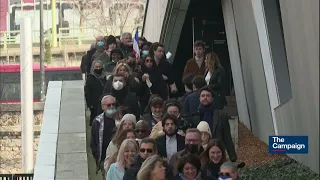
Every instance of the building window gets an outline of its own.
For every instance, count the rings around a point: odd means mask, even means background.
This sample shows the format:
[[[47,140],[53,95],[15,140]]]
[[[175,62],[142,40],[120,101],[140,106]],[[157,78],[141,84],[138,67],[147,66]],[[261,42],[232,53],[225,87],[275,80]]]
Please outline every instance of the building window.
[[[275,77],[280,105],[286,102],[292,98],[292,92],[289,72],[286,52],[285,45],[283,29],[282,22],[279,0],[263,0],[263,3],[267,28],[268,32],[269,40],[271,51],[271,55],[274,69]]]

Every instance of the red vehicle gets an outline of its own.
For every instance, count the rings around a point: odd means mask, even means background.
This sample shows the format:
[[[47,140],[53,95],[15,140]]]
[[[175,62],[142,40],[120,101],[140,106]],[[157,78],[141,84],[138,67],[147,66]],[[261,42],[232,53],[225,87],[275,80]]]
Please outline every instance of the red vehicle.
[[[10,64],[8,65],[0,65],[0,103],[16,103],[20,102],[20,64]],[[48,85],[48,81],[76,80],[81,80],[82,78],[81,74],[80,67],[45,67],[45,78]],[[33,76],[34,82],[34,100],[35,102],[40,100],[40,65],[38,64],[33,65],[34,77]]]

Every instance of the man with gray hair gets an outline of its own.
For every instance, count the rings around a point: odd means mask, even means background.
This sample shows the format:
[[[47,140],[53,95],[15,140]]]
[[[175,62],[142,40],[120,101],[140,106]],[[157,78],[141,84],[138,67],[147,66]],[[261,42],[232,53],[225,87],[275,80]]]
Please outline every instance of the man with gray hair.
[[[246,164],[242,162],[238,163],[229,161],[225,161],[220,167],[219,178],[219,180],[228,180],[239,179],[238,174],[238,170],[239,168],[243,168],[245,165]]]
[[[107,95],[102,98],[101,102],[101,106],[103,110],[103,112],[94,119],[92,124],[91,133],[90,147],[91,147],[93,157],[95,158],[97,167],[96,174],[100,169],[103,176],[104,177],[105,176],[104,165],[104,160],[106,156],[106,150],[110,142],[112,137],[113,129],[115,128],[115,124],[114,115],[116,111],[116,100],[113,96],[109,95]]]
[[[133,52],[133,48],[132,44],[133,46],[132,38],[132,34],[128,32],[126,32],[122,34],[121,39],[121,44],[120,42],[119,47],[122,52],[126,57],[128,53]]]

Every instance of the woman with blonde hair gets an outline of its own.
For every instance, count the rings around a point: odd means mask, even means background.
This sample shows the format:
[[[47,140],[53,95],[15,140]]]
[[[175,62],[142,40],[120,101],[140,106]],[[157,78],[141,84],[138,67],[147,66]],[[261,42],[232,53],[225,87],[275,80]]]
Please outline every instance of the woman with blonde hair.
[[[134,129],[128,129],[124,130],[118,129],[116,134],[110,142],[107,148],[106,153],[106,157],[104,162],[106,167],[112,163],[114,162],[109,161],[110,157],[115,153],[118,152],[119,149],[121,145],[125,139],[135,139]]]
[[[206,68],[205,76],[204,76],[208,86],[211,88],[214,93],[214,102],[215,108],[219,109],[223,109],[227,102],[226,103],[225,94],[225,73],[223,68],[220,62],[219,58],[217,54],[213,52],[206,54],[205,62]]]
[[[110,168],[108,169],[107,176],[107,180],[122,180],[126,169],[130,167],[132,165],[134,158],[138,151],[138,147],[136,141],[131,139],[127,139],[123,141],[118,152],[117,158],[117,162],[114,163],[110,165]]]
[[[107,77],[108,84],[105,86],[104,93],[106,93],[110,92],[112,85],[112,75],[115,75],[121,75],[125,77],[126,83],[130,90],[130,92],[139,93],[140,87],[140,82],[138,78],[136,78],[132,75],[132,71],[128,64],[126,63],[121,63],[123,62],[119,63],[118,63],[113,70],[112,74],[108,76]]]
[[[137,175],[137,180],[165,180],[165,170],[166,170],[163,164],[163,159],[158,155],[154,155],[149,157],[143,162],[143,163]]]

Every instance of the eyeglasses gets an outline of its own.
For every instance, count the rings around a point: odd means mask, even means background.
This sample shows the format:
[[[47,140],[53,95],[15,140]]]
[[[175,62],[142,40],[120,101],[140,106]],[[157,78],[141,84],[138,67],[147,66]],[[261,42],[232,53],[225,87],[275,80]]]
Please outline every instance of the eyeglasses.
[[[219,172],[219,176],[226,176],[230,177],[231,175],[232,174],[228,173]]]
[[[135,129],[135,133],[145,133],[146,131],[147,130],[139,129]]]
[[[147,149],[141,148],[140,151],[142,153],[147,152],[148,153],[152,153],[153,151],[153,149]]]
[[[147,63],[151,62],[151,60],[152,59],[148,58],[145,60]]]
[[[200,140],[190,139],[186,139],[184,140],[188,143],[187,144],[193,143],[191,144],[195,144],[199,143]]]
[[[108,107],[113,107],[117,104],[113,103],[110,103],[112,104],[103,104],[106,105]]]

